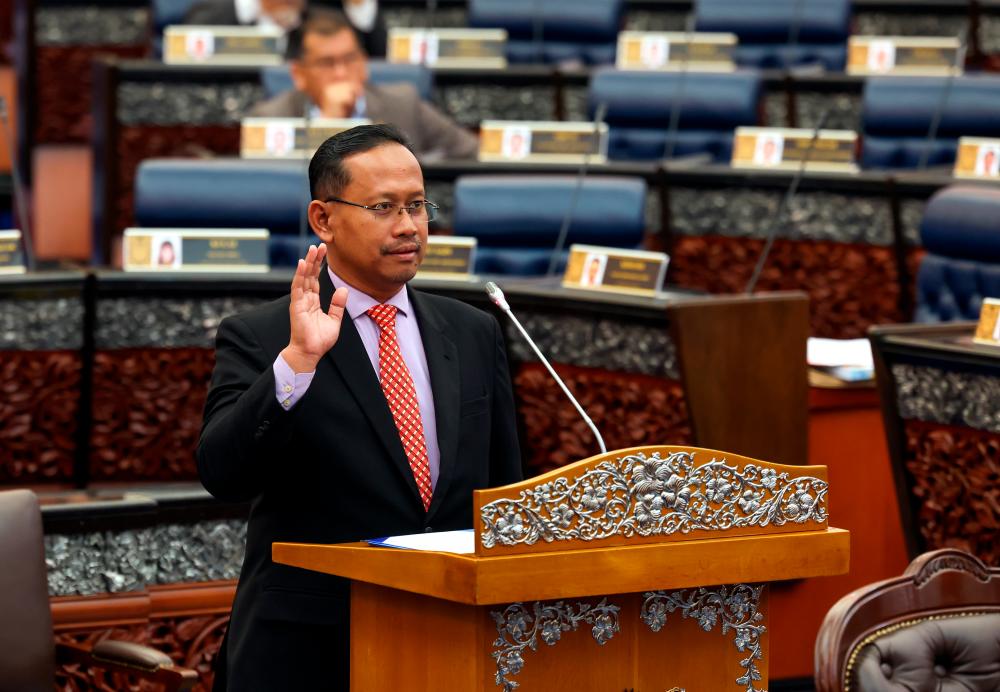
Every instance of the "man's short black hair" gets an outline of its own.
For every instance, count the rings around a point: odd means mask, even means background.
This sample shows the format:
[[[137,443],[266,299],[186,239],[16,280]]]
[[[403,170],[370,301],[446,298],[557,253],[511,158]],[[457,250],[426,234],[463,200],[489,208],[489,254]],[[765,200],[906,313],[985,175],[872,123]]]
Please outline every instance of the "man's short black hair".
[[[344,165],[344,159],[349,156],[367,151],[388,143],[395,143],[403,146],[412,152],[412,149],[404,136],[395,126],[388,124],[374,124],[357,126],[339,133],[327,139],[317,150],[310,161],[309,170],[310,191],[313,199],[323,199],[330,196],[338,196],[350,182],[350,173]]]
[[[360,50],[364,51],[364,47],[353,26],[345,15],[340,11],[326,7],[311,7],[306,12],[300,25],[288,33],[285,57],[287,61],[296,61],[302,58],[304,50],[304,39],[307,34],[318,34],[324,36],[332,36],[346,29],[354,32]]]

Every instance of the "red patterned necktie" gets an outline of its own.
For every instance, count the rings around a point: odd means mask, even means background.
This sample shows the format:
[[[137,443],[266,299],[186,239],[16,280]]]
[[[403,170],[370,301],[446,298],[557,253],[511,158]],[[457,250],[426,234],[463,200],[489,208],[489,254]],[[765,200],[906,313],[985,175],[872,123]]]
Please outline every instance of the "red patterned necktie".
[[[416,392],[411,375],[401,355],[395,328],[396,306],[381,303],[366,311],[380,329],[379,350],[379,380],[400,436],[401,442],[416,482],[425,510],[429,508],[433,492],[431,482],[430,467]]]

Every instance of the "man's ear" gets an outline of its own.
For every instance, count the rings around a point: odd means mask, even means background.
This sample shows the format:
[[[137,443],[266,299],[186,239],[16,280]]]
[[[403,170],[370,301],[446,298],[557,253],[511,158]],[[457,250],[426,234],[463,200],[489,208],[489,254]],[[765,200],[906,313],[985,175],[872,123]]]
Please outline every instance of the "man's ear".
[[[299,60],[292,60],[289,64],[289,71],[296,91],[301,92],[305,92],[306,88],[306,79],[304,71],[305,69]]]
[[[328,210],[326,204],[317,200],[312,200],[309,205],[307,212],[309,223],[315,234],[325,243],[329,246],[334,245],[334,231],[335,219],[328,214]]]

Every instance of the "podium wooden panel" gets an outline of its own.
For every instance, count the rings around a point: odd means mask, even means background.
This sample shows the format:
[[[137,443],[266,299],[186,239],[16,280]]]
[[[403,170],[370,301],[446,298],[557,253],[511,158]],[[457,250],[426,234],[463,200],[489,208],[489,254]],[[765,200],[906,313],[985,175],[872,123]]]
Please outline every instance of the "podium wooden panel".
[[[326,545],[274,543],[274,561],[351,579],[351,689],[369,692],[384,690],[614,690],[765,690],[767,686],[767,581],[841,574],[848,570],[849,533],[826,525],[826,468],[782,466],[697,448],[649,447],[610,452],[515,485],[476,492],[476,554],[394,550],[361,543]],[[634,518],[664,493],[684,489],[686,494],[651,520],[621,524],[624,533],[605,536],[598,548],[576,536],[566,536],[601,514],[592,501],[571,518],[560,502],[561,521],[555,524],[538,498],[553,499],[552,488],[571,489],[581,482],[592,492],[596,479],[610,476],[631,504],[614,504],[613,517]],[[512,501],[548,531],[547,538],[511,545],[490,521],[491,510],[501,505],[509,518]],[[678,519],[700,517],[698,525],[672,531]],[[624,487],[615,469],[633,473]],[[634,528],[648,534],[642,538],[626,535]]]

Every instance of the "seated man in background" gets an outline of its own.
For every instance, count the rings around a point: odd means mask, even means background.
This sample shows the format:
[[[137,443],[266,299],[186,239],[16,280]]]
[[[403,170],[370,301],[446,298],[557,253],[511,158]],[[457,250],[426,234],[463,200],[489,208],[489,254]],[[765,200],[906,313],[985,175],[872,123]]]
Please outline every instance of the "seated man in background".
[[[338,11],[318,9],[310,12],[299,29],[289,34],[288,56],[295,88],[255,106],[249,114],[256,117],[366,118],[375,121],[395,124],[409,140],[415,153],[422,158],[472,158],[478,150],[478,138],[419,97],[416,89],[408,83],[377,85],[368,84],[367,56],[345,16]]]
[[[190,25],[219,25],[276,26],[287,32],[299,26],[306,10],[307,0],[201,0],[194,4],[185,16],[184,23]],[[386,48],[386,28],[380,12],[378,0],[314,0],[313,6],[328,4],[332,7],[341,6],[368,55],[384,56]]]

